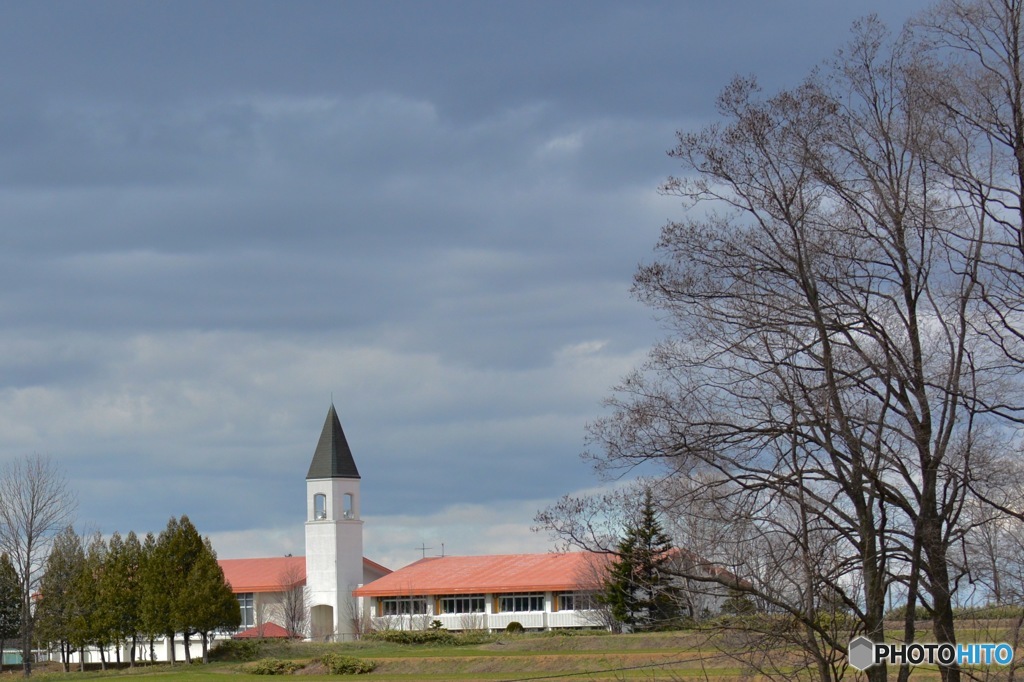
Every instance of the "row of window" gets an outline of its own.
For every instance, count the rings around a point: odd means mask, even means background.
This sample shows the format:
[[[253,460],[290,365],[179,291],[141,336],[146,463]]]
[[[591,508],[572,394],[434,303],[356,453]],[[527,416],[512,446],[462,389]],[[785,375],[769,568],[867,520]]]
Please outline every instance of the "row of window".
[[[440,609],[442,614],[481,613],[485,611],[485,596],[481,594],[479,595],[470,595],[447,597],[440,598]]]
[[[499,595],[497,607],[500,612],[527,612],[544,610],[544,593],[516,593]],[[485,609],[485,594],[445,596],[439,599],[440,614],[462,614],[483,613]],[[428,613],[428,600],[424,597],[409,597],[405,598],[386,598],[381,601],[382,615],[422,615]],[[581,610],[594,608],[593,595],[585,593],[559,593],[557,597],[557,611]],[[254,597],[253,593],[240,593],[235,595],[239,603],[241,614],[241,629],[255,627]]]
[[[399,615],[418,615],[427,613],[427,600],[424,598],[386,598],[382,600],[382,612],[384,616]]]
[[[515,593],[498,595],[497,610],[501,612],[522,612],[545,611],[544,593]],[[460,614],[483,613],[485,609],[485,594],[445,596],[438,600],[441,614]],[[386,616],[397,615],[419,615],[428,613],[428,600],[424,597],[396,597],[381,599],[381,614]],[[591,609],[595,607],[592,595],[584,593],[559,593],[557,597],[557,611],[563,611]]]
[[[504,612],[519,612],[544,611],[544,597],[543,593],[523,593],[517,594],[500,595],[498,599],[499,611]]]

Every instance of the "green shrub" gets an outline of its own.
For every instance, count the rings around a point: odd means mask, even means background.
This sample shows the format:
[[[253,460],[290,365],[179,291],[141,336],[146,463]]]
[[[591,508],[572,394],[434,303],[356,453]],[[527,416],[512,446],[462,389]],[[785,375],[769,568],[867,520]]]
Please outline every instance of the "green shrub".
[[[247,673],[259,675],[279,675],[290,674],[303,667],[302,665],[294,662],[273,658],[264,658],[243,666],[243,671]]]
[[[885,620],[905,620],[907,609],[907,605],[902,605],[891,609],[884,614]],[[919,605],[915,607],[914,621],[926,621],[931,619],[931,616],[924,606]]]
[[[457,638],[452,633],[445,630],[386,630],[371,633],[365,637],[371,640],[391,643],[413,645],[440,645],[449,646],[458,644]]]
[[[750,596],[735,590],[730,590],[729,595],[722,603],[719,614],[728,616],[730,615],[743,616],[755,613],[757,609]]]
[[[525,630],[524,626],[520,623],[516,621],[512,621],[507,624],[505,630],[506,634],[520,634],[526,631]]]
[[[339,675],[352,675],[368,673],[375,669],[376,663],[372,661],[367,661],[353,657],[334,653],[330,653],[323,656],[319,659],[328,670],[330,674]]]
[[[214,646],[209,653],[209,659],[215,661],[253,661],[259,658],[262,647],[260,640],[250,639],[248,640],[226,640],[219,643]]]

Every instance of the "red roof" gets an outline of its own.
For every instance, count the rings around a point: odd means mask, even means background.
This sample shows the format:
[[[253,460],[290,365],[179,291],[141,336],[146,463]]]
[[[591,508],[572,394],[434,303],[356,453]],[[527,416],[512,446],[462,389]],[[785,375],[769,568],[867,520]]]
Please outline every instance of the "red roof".
[[[368,568],[382,575],[390,574],[392,571],[386,567],[365,557],[364,556],[363,561],[364,569]]]
[[[233,636],[232,639],[239,639],[262,638],[268,639],[287,638],[296,637],[289,633],[285,628],[273,622],[269,622],[260,626],[256,626],[243,631]]]
[[[371,597],[542,591],[594,589],[611,559],[609,555],[583,552],[563,553],[472,556],[454,556],[425,558],[385,576],[354,591],[354,596]]]
[[[305,556],[281,557],[242,559],[222,559],[218,561],[224,573],[225,578],[235,593],[255,593],[280,592],[298,585],[304,585],[306,580],[306,571]],[[389,573],[389,569],[364,557],[363,562],[365,567],[384,574]]]
[[[260,592],[281,592],[294,586],[304,584],[306,577],[305,557],[280,557],[245,559],[220,559],[219,563],[224,572],[226,581],[230,584],[235,593]]]

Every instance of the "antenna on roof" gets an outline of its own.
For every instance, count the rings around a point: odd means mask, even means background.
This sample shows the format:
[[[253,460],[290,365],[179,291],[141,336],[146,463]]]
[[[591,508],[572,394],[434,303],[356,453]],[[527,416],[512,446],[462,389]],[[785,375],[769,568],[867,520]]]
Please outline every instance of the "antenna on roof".
[[[445,545],[442,541],[441,546],[441,556],[442,558],[445,557]]]
[[[430,549],[434,549],[432,547],[428,547],[424,545],[426,544],[421,542],[421,547],[415,548],[421,550],[422,554],[422,558],[425,558],[426,554],[426,550]]]

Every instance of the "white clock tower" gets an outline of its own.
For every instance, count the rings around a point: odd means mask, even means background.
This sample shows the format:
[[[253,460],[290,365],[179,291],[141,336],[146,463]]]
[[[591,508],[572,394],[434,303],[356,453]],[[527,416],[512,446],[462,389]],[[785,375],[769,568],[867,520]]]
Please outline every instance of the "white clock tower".
[[[360,477],[333,403],[330,408],[307,474],[307,519],[305,525],[306,576],[310,611],[311,636],[315,640],[342,640],[352,638],[359,615],[356,598],[350,594],[363,583],[363,523],[360,517]]]

